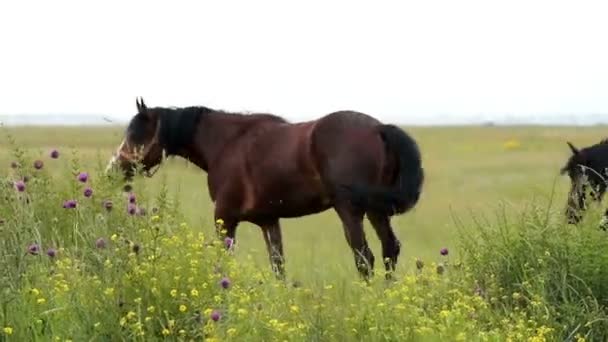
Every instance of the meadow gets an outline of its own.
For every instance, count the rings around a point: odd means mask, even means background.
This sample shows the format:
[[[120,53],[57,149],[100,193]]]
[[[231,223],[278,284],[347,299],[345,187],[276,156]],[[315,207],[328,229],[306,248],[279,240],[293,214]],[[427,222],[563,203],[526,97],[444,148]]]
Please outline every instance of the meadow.
[[[123,127],[5,127],[0,137],[0,176],[4,183],[0,213],[0,273],[0,340],[224,340],[365,341],[398,340],[433,341],[437,340],[500,341],[605,340],[608,336],[608,288],[608,259],[601,253],[608,245],[603,233],[597,229],[599,210],[593,211],[579,227],[565,225],[563,215],[570,180],[558,174],[569,155],[566,140],[582,147],[604,138],[605,127],[407,127],[421,147],[426,178],[421,199],[415,210],[393,219],[394,230],[403,244],[395,282],[384,281],[379,242],[366,221],[367,238],[376,257],[376,276],[370,285],[359,280],[339,220],[333,212],[282,221],[288,281],[281,283],[272,277],[260,229],[244,222],[239,226],[233,251],[214,239],[213,208],[206,189],[206,174],[179,157],[168,161],[152,179],[136,178],[132,199],[121,190],[121,181],[103,177],[101,171],[122,138]],[[22,192],[14,184],[26,174],[29,179]],[[62,208],[69,199],[76,199],[76,208]],[[33,166],[36,159],[44,163],[40,170]],[[57,159],[50,156],[52,150],[58,151]],[[94,194],[83,195],[88,186]],[[78,179],[86,171],[87,180]]]

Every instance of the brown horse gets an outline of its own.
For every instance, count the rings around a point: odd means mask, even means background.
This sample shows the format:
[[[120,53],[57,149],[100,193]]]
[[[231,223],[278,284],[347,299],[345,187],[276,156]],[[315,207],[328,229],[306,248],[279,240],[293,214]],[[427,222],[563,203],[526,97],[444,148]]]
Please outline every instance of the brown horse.
[[[126,136],[107,168],[119,166],[128,181],[134,174],[135,166],[141,163],[143,172],[149,174],[151,169],[160,164],[163,154],[183,157],[207,172],[209,194],[215,205],[215,219],[223,221],[223,232],[234,240],[237,224],[243,220],[261,226],[272,267],[279,277],[284,278],[284,260],[281,231],[279,223],[280,218],[292,218],[321,212],[333,207],[342,222],[346,238],[353,252],[356,265],[361,275],[366,279],[373,274],[374,257],[367,243],[363,228],[363,219],[366,214],[381,241],[384,262],[388,279],[394,270],[400,250],[400,243],[394,233],[390,223],[391,216],[405,213],[417,204],[421,192],[424,176],[419,149],[415,141],[395,125],[386,125],[367,115],[352,111],[340,111],[329,114],[317,120],[299,123],[289,123],[280,117],[268,114],[245,114],[229,113],[202,107],[170,108],[159,107],[149,108],[138,98],[137,113],[131,120],[126,131]]]

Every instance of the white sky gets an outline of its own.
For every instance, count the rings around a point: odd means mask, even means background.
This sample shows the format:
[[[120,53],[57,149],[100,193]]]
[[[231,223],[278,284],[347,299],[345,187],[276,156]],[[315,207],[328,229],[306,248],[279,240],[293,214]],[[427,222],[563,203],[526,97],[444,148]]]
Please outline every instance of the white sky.
[[[135,112],[135,96],[143,96],[148,104],[173,106],[200,105],[229,110],[269,111],[294,119],[317,117],[336,109],[356,109],[393,122],[409,117],[453,113],[534,113],[548,115],[556,113],[608,113],[608,1],[570,1],[367,1],[212,1],[12,1],[0,1],[0,114],[46,113],[106,115],[127,118]]]

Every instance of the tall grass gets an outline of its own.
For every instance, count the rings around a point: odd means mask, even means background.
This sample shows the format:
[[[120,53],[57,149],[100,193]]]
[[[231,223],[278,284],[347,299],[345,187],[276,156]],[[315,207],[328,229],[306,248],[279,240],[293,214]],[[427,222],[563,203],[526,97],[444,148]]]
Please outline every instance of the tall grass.
[[[554,328],[561,340],[573,340],[577,335],[596,341],[608,341],[608,236],[599,227],[602,211],[597,208],[590,209],[583,223],[577,226],[566,225],[561,210],[540,207],[532,203],[527,209],[510,214],[506,206],[499,210],[495,220],[491,222],[478,216],[474,226],[459,226],[464,265],[477,282],[479,291],[497,313],[523,312],[532,317],[538,317]]]

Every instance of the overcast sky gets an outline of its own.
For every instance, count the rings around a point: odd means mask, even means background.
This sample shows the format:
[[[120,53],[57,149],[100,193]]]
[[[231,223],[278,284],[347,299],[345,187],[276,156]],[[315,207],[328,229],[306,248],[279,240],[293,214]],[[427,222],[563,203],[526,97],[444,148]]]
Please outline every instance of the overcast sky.
[[[135,112],[135,96],[143,96],[148,105],[176,106],[200,105],[229,110],[271,111],[291,119],[313,118],[338,109],[353,109],[366,112],[386,120],[398,121],[410,117],[441,114],[502,113],[532,113],[544,115],[559,113],[608,113],[608,1],[396,1],[392,2],[372,1],[233,1],[30,1],[19,0],[0,2],[0,114],[38,113],[107,115],[127,118]]]

